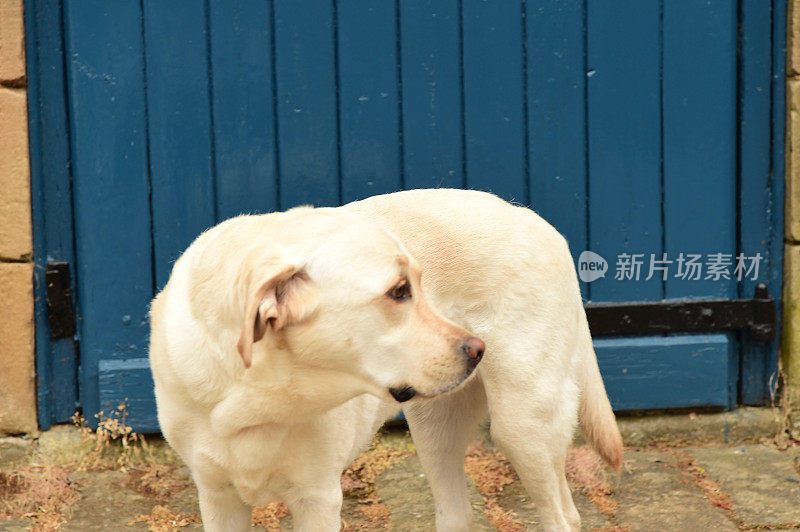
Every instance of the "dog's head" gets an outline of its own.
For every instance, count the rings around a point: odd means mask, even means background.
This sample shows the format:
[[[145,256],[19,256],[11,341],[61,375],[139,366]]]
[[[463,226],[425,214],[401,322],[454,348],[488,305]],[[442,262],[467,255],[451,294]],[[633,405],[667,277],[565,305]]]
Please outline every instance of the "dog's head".
[[[297,364],[346,373],[363,383],[363,392],[393,397],[401,403],[417,395],[427,397],[446,392],[456,387],[470,375],[482,357],[485,347],[482,341],[440,315],[427,302],[420,283],[421,273],[419,266],[396,238],[356,216],[328,209],[316,209],[305,212],[294,227],[299,245],[293,249],[293,259],[254,265],[248,272],[243,295],[242,326],[238,348],[245,366],[250,368],[255,343],[264,341],[269,359],[269,349],[287,349]]]

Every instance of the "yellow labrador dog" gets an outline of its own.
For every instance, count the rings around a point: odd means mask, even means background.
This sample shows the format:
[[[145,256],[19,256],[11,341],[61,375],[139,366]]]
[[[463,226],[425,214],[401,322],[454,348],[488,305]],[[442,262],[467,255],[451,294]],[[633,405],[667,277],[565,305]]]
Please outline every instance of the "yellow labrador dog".
[[[612,466],[620,467],[623,445],[600,376],[572,262],[565,239],[532,211],[511,205],[487,193],[457,190],[418,190],[378,196],[335,209],[296,208],[284,213],[233,218],[203,233],[175,264],[169,283],[152,303],[151,358],[160,423],[165,437],[187,463],[197,484],[203,521],[207,530],[242,531],[249,527],[251,505],[283,499],[293,514],[296,531],[339,531],[342,497],[339,475],[371,439],[377,428],[405,402],[406,417],[433,492],[438,531],[469,531],[471,513],[463,471],[463,455],[480,422],[489,414],[493,439],[515,467],[537,507],[546,530],[578,530],[581,523],[564,476],[566,450],[578,420],[589,441]]]

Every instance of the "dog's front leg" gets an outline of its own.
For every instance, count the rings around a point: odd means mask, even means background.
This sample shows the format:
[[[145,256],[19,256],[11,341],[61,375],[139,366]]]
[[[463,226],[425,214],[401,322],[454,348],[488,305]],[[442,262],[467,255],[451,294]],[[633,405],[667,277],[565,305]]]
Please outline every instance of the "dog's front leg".
[[[207,532],[236,532],[251,529],[251,516],[252,508],[242,501],[233,485],[205,485],[201,482],[197,482],[199,501],[204,529]]]
[[[480,380],[474,379],[461,389],[453,393],[432,399],[409,404],[405,409],[406,416],[418,454],[433,494],[436,513],[436,532],[465,532],[471,530],[472,508],[468,500],[464,470],[464,456],[468,445],[474,437],[479,424],[486,414],[486,397]]]
[[[305,491],[298,499],[286,501],[293,518],[295,532],[336,532],[340,530],[341,524],[342,491],[338,481],[327,489],[316,489],[312,491]]]

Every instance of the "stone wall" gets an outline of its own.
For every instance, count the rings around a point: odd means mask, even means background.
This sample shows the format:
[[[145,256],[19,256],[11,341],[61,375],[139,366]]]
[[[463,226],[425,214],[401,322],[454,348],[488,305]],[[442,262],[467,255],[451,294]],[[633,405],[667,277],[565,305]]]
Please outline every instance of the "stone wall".
[[[0,401],[0,433],[23,433],[37,431],[35,383],[32,235],[25,62],[24,49],[23,0],[0,0],[0,295]]]

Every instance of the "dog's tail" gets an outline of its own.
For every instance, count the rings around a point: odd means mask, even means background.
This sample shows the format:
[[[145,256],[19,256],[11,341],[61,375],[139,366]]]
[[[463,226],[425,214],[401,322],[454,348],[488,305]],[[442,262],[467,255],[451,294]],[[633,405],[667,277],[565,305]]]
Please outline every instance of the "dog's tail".
[[[590,335],[585,313],[581,306],[580,313],[582,322],[579,327],[583,329],[580,335],[584,338],[582,350],[584,356],[583,371],[583,378],[579,410],[579,424],[587,440],[607,463],[618,471],[622,463],[623,443],[602,379]]]

